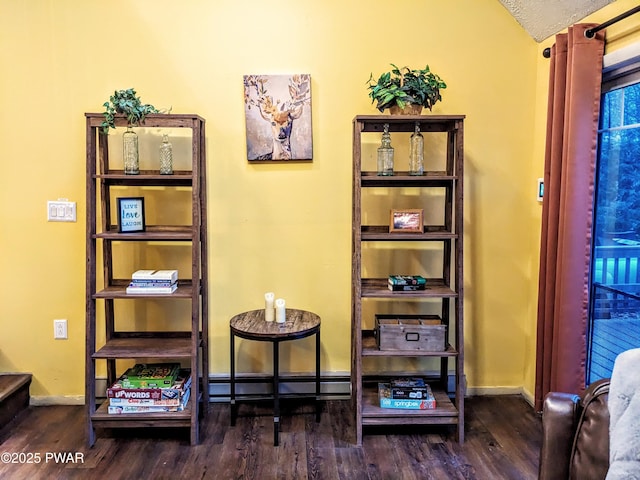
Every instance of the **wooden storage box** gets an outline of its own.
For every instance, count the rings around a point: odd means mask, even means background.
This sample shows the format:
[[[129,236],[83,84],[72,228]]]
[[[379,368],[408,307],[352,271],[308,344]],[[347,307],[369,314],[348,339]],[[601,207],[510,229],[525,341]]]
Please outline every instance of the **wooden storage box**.
[[[446,327],[442,322],[440,317],[436,315],[384,315],[380,314],[375,316],[375,334],[377,345],[380,350],[415,350],[433,352],[440,352],[446,349],[445,337]]]

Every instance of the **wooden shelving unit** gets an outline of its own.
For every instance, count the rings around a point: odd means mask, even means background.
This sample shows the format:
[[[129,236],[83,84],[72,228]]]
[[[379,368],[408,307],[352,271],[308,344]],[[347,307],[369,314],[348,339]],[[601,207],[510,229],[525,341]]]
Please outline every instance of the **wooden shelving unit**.
[[[445,424],[457,426],[457,438],[460,443],[464,442],[463,267],[463,116],[404,116],[370,115],[356,117],[353,122],[352,297],[352,395],[355,417],[357,445],[362,445],[363,428],[370,426],[397,425],[428,425]],[[440,352],[379,350],[372,330],[364,327],[363,314],[363,300],[391,302],[436,302],[443,322],[446,326],[446,349]],[[395,134],[413,132],[417,122],[427,144],[432,133],[446,136],[442,169],[426,171],[424,175],[414,176],[402,171],[395,171],[393,176],[378,176],[376,171],[363,170],[363,145],[368,134],[378,134],[367,138],[378,140],[386,123],[393,138]],[[377,385],[389,372],[366,371],[362,363],[365,357],[374,357],[379,361],[396,358],[439,358],[439,373],[429,376],[438,407],[432,410],[383,409],[379,407]],[[427,277],[427,285],[424,291],[393,292],[388,289],[387,278],[363,278],[363,242],[392,242],[394,252],[401,254],[417,242],[427,242],[439,249],[442,259],[442,279],[429,276],[424,264],[422,271],[410,272],[389,271],[388,274],[419,274]],[[389,224],[377,225],[363,224],[363,219],[376,212],[367,211],[371,206],[362,204],[368,189],[386,192],[412,190],[413,208],[436,208],[431,204],[430,189],[437,189],[442,193],[442,224],[425,223],[422,233],[389,232]],[[449,375],[453,375],[454,391],[448,394]],[[426,372],[416,371],[411,375],[426,376]],[[403,162],[396,157],[396,167]],[[430,159],[425,155],[427,167]],[[408,372],[398,372],[400,376]]]
[[[208,394],[208,312],[205,120],[193,114],[154,114],[146,117],[144,128],[191,129],[191,169],[175,171],[173,175],[160,175],[158,170],[142,170],[139,175],[125,175],[123,170],[110,167],[108,136],[99,132],[104,116],[99,113],[86,113],[87,188],[86,193],[87,225],[86,248],[86,403],[89,446],[95,444],[97,428],[181,427],[190,429],[191,444],[199,444],[199,419],[207,412]],[[190,400],[185,410],[180,412],[109,415],[106,402],[100,404],[101,396],[96,393],[96,362],[106,361],[107,383],[112,384],[123,372],[116,370],[116,359],[177,361],[191,369],[192,380]],[[158,243],[173,245],[191,245],[190,272],[179,271],[180,277],[177,291],[169,295],[127,295],[125,290],[131,278],[114,278],[115,263],[119,262],[113,246],[122,242],[137,242],[142,249]],[[190,215],[190,225],[147,225],[144,232],[119,233],[111,207],[115,195],[127,196],[121,191],[139,187],[161,187],[156,195],[178,188],[191,190]],[[155,331],[151,328],[143,331],[122,331],[117,326],[121,324],[116,307],[120,302],[144,302],[150,299],[190,301],[191,308],[190,329],[183,331]],[[122,115],[116,119],[116,128],[126,127],[126,119]],[[152,325],[153,318],[143,319]],[[150,268],[143,264],[137,268]],[[112,187],[118,187],[117,194]]]

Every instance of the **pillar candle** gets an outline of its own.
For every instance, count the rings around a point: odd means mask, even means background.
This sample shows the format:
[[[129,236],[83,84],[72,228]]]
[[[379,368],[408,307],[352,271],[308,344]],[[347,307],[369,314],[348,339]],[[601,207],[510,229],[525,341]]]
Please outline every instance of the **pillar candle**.
[[[269,292],[265,294],[265,321],[274,321],[274,317],[275,313],[274,308],[274,300],[275,296],[273,292]]]
[[[285,323],[286,319],[286,317],[285,300],[280,298],[275,301],[276,313],[276,322],[279,323]]]

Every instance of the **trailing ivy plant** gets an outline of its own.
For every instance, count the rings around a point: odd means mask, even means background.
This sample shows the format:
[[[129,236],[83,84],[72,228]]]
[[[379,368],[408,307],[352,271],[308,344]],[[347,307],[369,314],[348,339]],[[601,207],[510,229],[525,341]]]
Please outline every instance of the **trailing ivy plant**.
[[[135,89],[131,88],[130,89],[115,91],[108,101],[103,104],[105,108],[104,116],[105,120],[101,123],[102,133],[108,134],[110,128],[115,128],[115,114],[125,114],[129,125],[138,125],[144,121],[145,118],[148,114],[160,112],[153,105],[147,104],[143,104],[137,95]]]
[[[423,69],[411,69],[407,66],[400,68],[392,64],[393,69],[389,72],[385,72],[375,81],[372,73],[368,81],[369,95],[378,110],[382,111],[395,105],[402,109],[408,104],[418,104],[431,110],[435,103],[442,100],[440,89],[446,89],[446,83],[436,74],[431,72],[428,65]]]

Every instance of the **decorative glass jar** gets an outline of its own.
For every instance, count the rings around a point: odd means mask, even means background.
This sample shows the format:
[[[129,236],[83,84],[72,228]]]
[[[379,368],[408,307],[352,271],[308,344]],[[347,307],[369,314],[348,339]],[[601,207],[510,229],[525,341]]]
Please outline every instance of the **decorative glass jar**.
[[[123,135],[123,149],[124,171],[125,174],[131,174],[135,175],[140,173],[139,166],[138,135],[133,130],[131,126],[128,126],[127,129]]]
[[[424,175],[424,138],[420,131],[420,125],[416,121],[414,133],[410,136],[409,175]]]
[[[381,144],[377,151],[377,175],[386,176],[392,176],[394,167],[394,149],[391,145],[389,130],[389,124],[384,124],[384,130],[382,135]]]
[[[164,134],[162,142],[159,149],[160,167],[160,174],[167,175],[173,174],[172,155],[172,144],[169,142],[169,138],[167,134]]]

